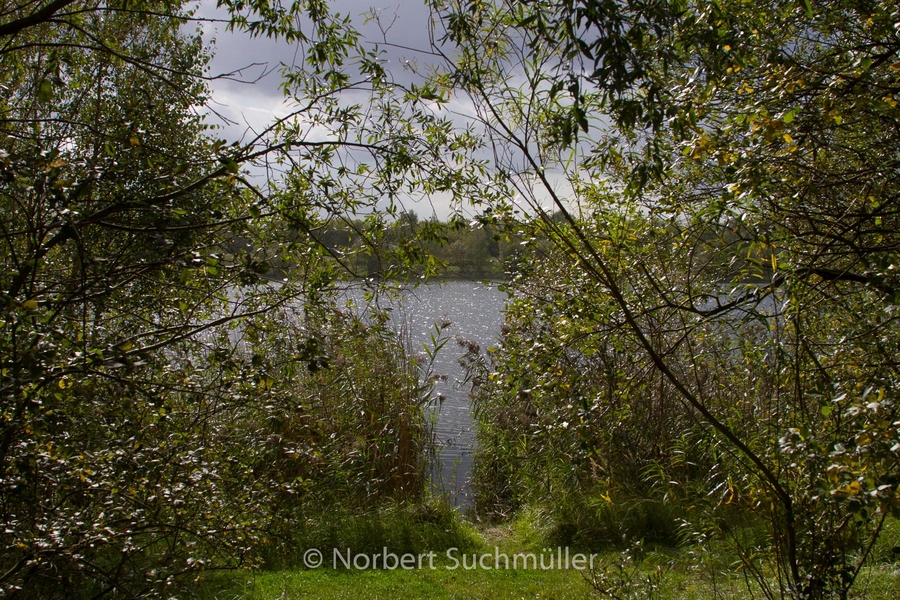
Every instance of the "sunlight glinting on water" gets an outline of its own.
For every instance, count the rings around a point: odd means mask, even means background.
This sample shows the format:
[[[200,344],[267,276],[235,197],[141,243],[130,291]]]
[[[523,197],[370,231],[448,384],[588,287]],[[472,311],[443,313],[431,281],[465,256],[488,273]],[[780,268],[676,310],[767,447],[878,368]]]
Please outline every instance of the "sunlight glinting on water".
[[[437,336],[434,323],[450,322],[440,335],[450,338],[437,355],[434,365],[435,373],[445,377],[435,385],[434,393],[442,396],[435,431],[439,454],[438,469],[435,479],[459,506],[470,505],[469,481],[474,440],[468,387],[462,384],[464,373],[458,362],[465,350],[456,342],[456,337],[475,342],[483,353],[486,348],[495,344],[500,328],[506,295],[495,286],[476,282],[457,280],[426,284],[404,293],[400,304],[391,303],[391,319],[396,329],[404,331],[410,341],[413,352],[423,351],[425,345],[431,345],[431,335]],[[354,299],[361,297],[349,292],[348,297]]]

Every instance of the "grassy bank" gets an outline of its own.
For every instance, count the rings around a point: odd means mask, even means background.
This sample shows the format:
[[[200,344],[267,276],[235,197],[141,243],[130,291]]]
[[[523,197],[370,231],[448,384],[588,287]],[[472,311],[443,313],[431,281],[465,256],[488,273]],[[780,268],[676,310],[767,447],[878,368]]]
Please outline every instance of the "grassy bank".
[[[543,527],[527,514],[501,527],[475,527],[460,519],[452,527],[442,516],[440,537],[429,524],[419,535],[412,531],[416,521],[406,513],[395,511],[374,519],[377,524],[362,525],[359,521],[343,526],[355,536],[354,553],[378,554],[383,564],[383,550],[375,546],[388,543],[388,553],[423,553],[414,568],[376,569],[331,568],[336,560],[331,546],[323,549],[323,565],[315,569],[303,568],[303,557],[298,555],[292,562],[275,569],[247,572],[209,581],[204,591],[206,600],[322,598],[326,599],[465,598],[528,598],[555,599],[584,598],[661,599],[708,598],[737,599],[764,597],[759,587],[736,566],[740,563],[724,543],[675,548],[634,546],[627,551],[609,550],[595,555],[594,570],[572,568],[575,549],[570,548],[569,568],[559,568],[555,547],[549,553]],[[900,565],[893,550],[900,540],[900,528],[893,522],[869,564],[862,570],[849,598],[884,600],[900,597]],[[497,555],[510,557],[541,556],[547,569],[533,568],[533,562],[524,567],[493,569]],[[427,557],[428,543],[461,544],[453,552],[433,545],[431,558]],[[472,568],[472,558],[484,555],[483,568]],[[376,534],[367,542],[360,535],[365,531]],[[401,537],[408,542],[398,547],[396,543]],[[394,527],[384,528],[393,521]]]
[[[511,571],[450,571],[440,568],[435,570],[399,571],[367,571],[363,572],[327,570],[262,573],[251,578],[240,588],[218,598],[246,598],[250,599],[297,598],[360,599],[433,598],[446,599],[469,598],[584,598],[590,587],[578,575],[570,572]]]
[[[456,599],[533,598],[560,600],[593,597],[608,597],[593,591],[589,581],[575,571],[468,571],[455,573],[448,571],[375,571],[359,572],[320,570],[262,573],[250,578],[241,586],[217,598],[274,599],[378,599],[415,598]],[[694,571],[676,569],[670,573],[658,588],[627,591],[620,598],[673,599],[702,598],[746,599],[754,596],[737,576],[715,582],[697,578]],[[900,593],[900,576],[897,571],[877,569],[864,574],[864,578],[849,598],[884,600],[897,598]]]

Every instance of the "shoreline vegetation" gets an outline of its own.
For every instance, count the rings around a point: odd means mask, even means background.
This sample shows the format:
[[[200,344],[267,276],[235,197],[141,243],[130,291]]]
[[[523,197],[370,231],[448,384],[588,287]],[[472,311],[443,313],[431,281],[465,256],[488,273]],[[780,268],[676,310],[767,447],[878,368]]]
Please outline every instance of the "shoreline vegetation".
[[[516,229],[516,224],[505,224],[489,219],[466,221],[455,217],[444,221],[435,218],[422,219],[413,211],[404,211],[384,226],[376,244],[364,235],[365,221],[349,221],[342,227],[329,226],[316,235],[326,257],[339,264],[346,278],[359,281],[370,279],[378,280],[395,272],[382,260],[386,256],[392,256],[407,243],[412,245],[405,250],[421,259],[409,266],[402,280],[421,280],[426,274],[428,280],[460,280],[511,282],[522,272],[522,260],[552,259],[553,245],[552,234],[539,229],[526,234],[525,229]],[[698,237],[712,245],[735,246],[734,253],[736,257],[725,271],[717,273],[722,286],[730,284],[781,285],[784,281],[771,266],[773,258],[777,262],[779,254],[777,249],[764,250],[744,241],[738,233],[741,227],[740,222],[720,224],[708,224],[706,230],[697,233]],[[273,280],[283,279],[292,266],[278,260],[269,260],[263,276]],[[227,243],[223,259],[231,260],[253,247],[246,240],[238,238]],[[557,211],[547,216],[549,220],[561,226],[565,225],[565,212]],[[699,250],[698,261],[709,259],[712,248]],[[837,278],[840,274],[822,269],[817,273],[823,277]],[[669,223],[659,221],[655,226],[676,232]],[[263,254],[275,255],[271,250]]]
[[[421,221],[414,211],[405,211],[383,229],[381,238],[375,244],[363,234],[365,223],[361,221],[350,221],[343,228],[331,227],[316,235],[326,256],[345,271],[345,277],[355,280],[390,278],[393,271],[390,265],[384,265],[384,257],[411,243],[405,250],[418,257],[422,264],[413,264],[411,269],[404,274],[404,279],[417,280],[427,274],[429,280],[457,279],[505,281],[515,270],[521,251],[521,239],[490,225],[466,223],[459,220],[442,221],[435,219]],[[263,277],[274,280],[283,279],[293,266],[283,260],[268,260]],[[238,238],[225,245],[224,260],[230,260],[253,247],[246,239]],[[264,254],[275,255],[270,250]]]
[[[718,598],[732,600],[762,596],[765,592],[740,566],[740,560],[724,542],[707,547],[634,543],[626,548],[583,549],[584,565],[570,562],[579,553],[576,548],[555,546],[541,511],[530,509],[501,525],[474,525],[462,520],[461,538],[444,538],[445,546],[406,546],[407,566],[400,566],[403,550],[386,539],[373,539],[361,546],[326,548],[322,564],[313,568],[306,567],[301,556],[294,565],[284,565],[279,568],[207,578],[201,599],[334,598],[386,599],[399,597],[460,598],[514,598],[525,597],[567,599],[592,597],[673,600],[689,598]],[[859,583],[847,598],[888,600],[900,593],[900,572],[891,556],[891,544],[900,543],[900,524],[894,522],[885,533],[885,539],[861,574]],[[375,568],[374,555],[383,561]],[[508,558],[511,568],[505,568],[504,557]],[[332,565],[329,557],[341,555]],[[388,557],[397,555],[396,565]],[[360,555],[369,560],[355,560]],[[378,543],[389,544],[376,549]]]
[[[417,11],[376,9],[359,16],[328,0],[26,0],[0,9],[0,585],[0,597],[21,600],[151,600],[197,596],[436,597],[764,598],[768,600],[839,600],[898,597],[900,562],[900,0],[427,0],[414,27],[396,23]],[[476,430],[473,509],[464,519],[430,483],[435,464],[436,359],[453,339],[445,323],[435,323],[425,348],[415,349],[380,301],[396,284],[442,277],[506,280],[501,336],[487,348],[458,339]],[[363,556],[434,556],[436,569],[300,569],[335,551]],[[600,554],[594,569],[486,569],[500,553],[544,558]],[[273,63],[213,67],[217,40],[265,44]],[[267,103],[264,124],[228,115],[224,99],[251,96]],[[360,311],[341,309],[343,286],[364,286]],[[478,569],[455,568],[449,550],[478,558]],[[451,214],[445,221],[417,216],[415,208]]]

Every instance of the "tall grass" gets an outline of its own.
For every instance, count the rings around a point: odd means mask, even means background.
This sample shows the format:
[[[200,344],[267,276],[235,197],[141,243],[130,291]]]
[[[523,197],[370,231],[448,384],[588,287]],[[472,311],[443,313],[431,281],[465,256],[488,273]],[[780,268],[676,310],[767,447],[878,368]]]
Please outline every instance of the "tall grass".
[[[423,360],[419,353],[414,353],[405,330],[397,331],[385,311],[340,309],[333,305],[303,314],[294,340],[281,340],[282,358],[267,357],[268,380],[272,382],[270,410],[256,414],[244,425],[260,430],[266,449],[255,464],[256,477],[273,482],[272,505],[266,541],[259,552],[269,568],[293,566],[306,548],[348,548],[357,551],[386,548],[398,552],[468,545],[470,535],[446,500],[435,495],[428,483],[434,460],[431,360]]]

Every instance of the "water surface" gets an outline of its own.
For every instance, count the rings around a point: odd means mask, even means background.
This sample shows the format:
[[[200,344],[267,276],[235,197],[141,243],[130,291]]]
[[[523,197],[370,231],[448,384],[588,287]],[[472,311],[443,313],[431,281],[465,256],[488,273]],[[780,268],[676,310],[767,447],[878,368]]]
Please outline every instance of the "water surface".
[[[424,345],[432,345],[431,336],[442,336],[449,339],[436,356],[434,371],[446,378],[437,382],[434,392],[444,398],[439,403],[435,431],[439,455],[434,481],[450,494],[451,498],[458,506],[465,507],[471,504],[470,478],[474,437],[468,386],[463,384],[464,374],[458,361],[465,351],[454,338],[472,341],[479,345],[482,354],[487,347],[495,344],[499,333],[506,294],[498,290],[496,285],[461,280],[428,283],[404,292],[399,302],[380,301],[381,306],[390,307],[392,324],[410,340],[413,352],[422,351]],[[437,334],[434,323],[450,323]]]

